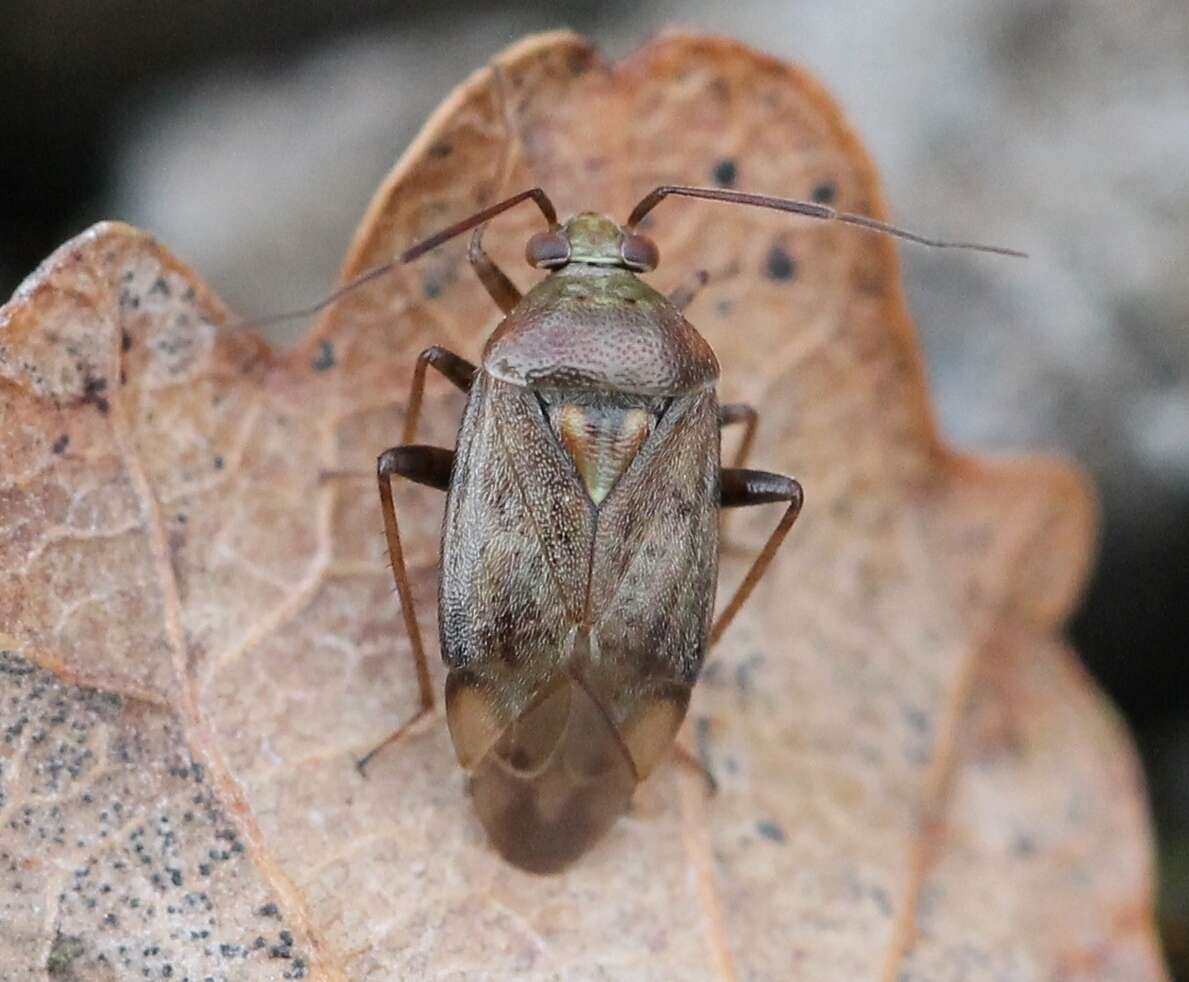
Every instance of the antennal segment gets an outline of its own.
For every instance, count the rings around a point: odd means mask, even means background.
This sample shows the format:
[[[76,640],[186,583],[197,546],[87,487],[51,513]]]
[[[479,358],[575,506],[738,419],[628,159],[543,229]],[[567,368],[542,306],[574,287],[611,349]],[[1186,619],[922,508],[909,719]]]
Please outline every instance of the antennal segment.
[[[668,196],[679,196],[747,205],[781,211],[826,221],[832,221],[857,226],[934,248],[964,249],[1026,259],[1028,253],[993,245],[936,239],[863,215],[838,211],[831,207],[814,202],[783,198],[727,189],[676,185],[664,185],[656,188],[640,201],[630,215],[625,227],[631,231],[658,204]]]
[[[559,228],[555,207],[541,187],[534,187],[515,194],[437,232],[407,249],[395,259],[364,271],[314,305],[273,315],[249,322],[254,326],[261,327],[317,313],[359,287],[388,273],[397,267],[408,263],[450,240],[484,223],[528,199],[533,199],[551,229]]]

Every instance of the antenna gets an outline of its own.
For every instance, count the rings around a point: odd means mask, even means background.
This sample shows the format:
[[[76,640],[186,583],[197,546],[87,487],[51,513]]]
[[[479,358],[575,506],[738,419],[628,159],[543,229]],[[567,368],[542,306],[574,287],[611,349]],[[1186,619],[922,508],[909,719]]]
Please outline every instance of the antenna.
[[[625,228],[632,230],[658,204],[668,196],[677,196],[727,202],[771,209],[827,221],[835,221],[890,235],[929,247],[970,250],[1027,259],[1027,253],[999,246],[945,240],[928,237],[867,216],[839,211],[823,204],[726,189],[676,185],[663,185],[654,189],[638,203],[628,219]]]

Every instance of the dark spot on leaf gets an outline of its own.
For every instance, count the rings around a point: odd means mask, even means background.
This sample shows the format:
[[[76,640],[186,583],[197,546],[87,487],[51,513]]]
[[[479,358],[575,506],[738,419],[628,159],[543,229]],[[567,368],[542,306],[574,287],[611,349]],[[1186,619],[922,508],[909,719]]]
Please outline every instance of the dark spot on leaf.
[[[127,330],[121,330],[121,351],[126,353],[130,350],[133,344],[133,338]]]
[[[216,455],[213,460],[213,465],[216,470],[222,470],[224,466],[224,458],[220,455]]]
[[[750,655],[738,664],[735,671],[736,686],[742,693],[751,690],[753,672],[763,664],[764,658],[763,654],[757,653]]]
[[[1015,838],[1012,845],[1013,852],[1018,856],[1025,857],[1033,855],[1036,850],[1036,845],[1034,839],[1030,836],[1024,833],[1020,833]]]
[[[52,977],[65,977],[71,974],[71,965],[74,960],[83,954],[84,948],[82,941],[77,937],[58,934],[55,938],[49,951],[46,963],[46,971]]]
[[[725,158],[715,164],[712,171],[713,180],[716,185],[726,188],[734,187],[737,179],[737,166],[734,160]]]
[[[430,157],[439,159],[447,157],[452,153],[454,148],[449,142],[444,141],[440,141],[435,143],[430,147],[428,152]]]
[[[756,826],[757,831],[761,836],[774,842],[781,843],[786,842],[786,833],[780,825],[771,820],[765,819],[757,821]]]
[[[328,340],[324,339],[320,341],[319,351],[312,361],[311,366],[314,371],[321,372],[326,371],[332,368],[336,365],[335,351],[332,343]]]
[[[834,201],[836,197],[836,187],[833,182],[826,181],[818,184],[813,190],[811,194],[812,200],[817,203],[825,205],[831,205]]]
[[[109,412],[110,406],[109,401],[102,394],[107,388],[107,380],[87,374],[84,380],[84,391],[82,403],[94,405],[101,415],[105,415]]]
[[[257,912],[259,916],[274,917],[279,917],[278,909],[275,903],[270,902],[261,906]]]
[[[710,758],[709,745],[711,722],[710,718],[705,716],[696,718],[695,725],[695,741],[698,757],[705,768],[709,770],[707,762]]]
[[[722,677],[723,673],[721,660],[717,661],[712,660],[705,667],[700,676],[699,683],[712,688],[718,687],[722,685]]]
[[[912,706],[905,706],[902,711],[905,720],[910,727],[917,733],[923,735],[927,735],[929,730],[929,717],[922,709]]]
[[[891,917],[893,913],[893,907],[887,892],[882,886],[873,886],[870,891],[870,896],[882,915],[886,917]]]
[[[61,434],[54,442],[51,448],[54,454],[62,454],[66,449],[69,444],[70,440],[69,434]]]
[[[592,52],[579,49],[570,49],[566,55],[567,67],[572,77],[579,77],[587,72],[590,66],[592,59]]]
[[[164,297],[169,297],[171,292],[167,282],[164,277],[157,277],[149,291],[150,294],[158,294]]]
[[[765,262],[765,272],[768,278],[779,281],[785,281],[791,279],[795,274],[795,261],[783,247],[777,244],[770,249]]]

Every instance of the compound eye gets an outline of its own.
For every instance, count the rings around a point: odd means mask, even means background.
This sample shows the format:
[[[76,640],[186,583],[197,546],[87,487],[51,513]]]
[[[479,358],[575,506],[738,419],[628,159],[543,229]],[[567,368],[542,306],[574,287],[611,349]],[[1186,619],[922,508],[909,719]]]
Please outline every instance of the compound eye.
[[[654,270],[659,262],[659,252],[656,245],[649,237],[635,233],[624,233],[621,248],[621,255],[628,268],[639,272]]]
[[[570,244],[567,238],[559,231],[536,232],[528,241],[526,248],[526,257],[529,264],[536,268],[554,269],[565,265],[570,259]]]

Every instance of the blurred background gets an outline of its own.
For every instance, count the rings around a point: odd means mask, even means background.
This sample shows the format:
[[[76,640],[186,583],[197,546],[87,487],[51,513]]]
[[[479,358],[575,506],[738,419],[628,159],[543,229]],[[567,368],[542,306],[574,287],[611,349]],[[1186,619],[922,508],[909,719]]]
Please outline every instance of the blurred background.
[[[1106,511],[1101,561],[1073,631],[1079,650],[1134,726],[1145,761],[1159,836],[1162,928],[1178,976],[1189,979],[1189,379],[1189,5],[1182,0],[863,0],[735,0],[470,3],[459,0],[207,0],[200,4],[114,0],[6,0],[0,23],[0,295],[5,296],[59,243],[99,218],[118,217],[153,231],[245,315],[289,309],[320,298],[334,282],[343,253],[374,189],[430,111],[454,84],[524,33],[567,25],[591,36],[612,56],[626,53],[663,25],[675,23],[727,33],[812,68],[844,106],[880,167],[895,219],[923,230],[1020,246],[1034,253],[1027,264],[959,261],[918,249],[903,249],[911,307],[924,339],[943,431],[963,449],[1056,448],[1080,458],[1096,475]]]

